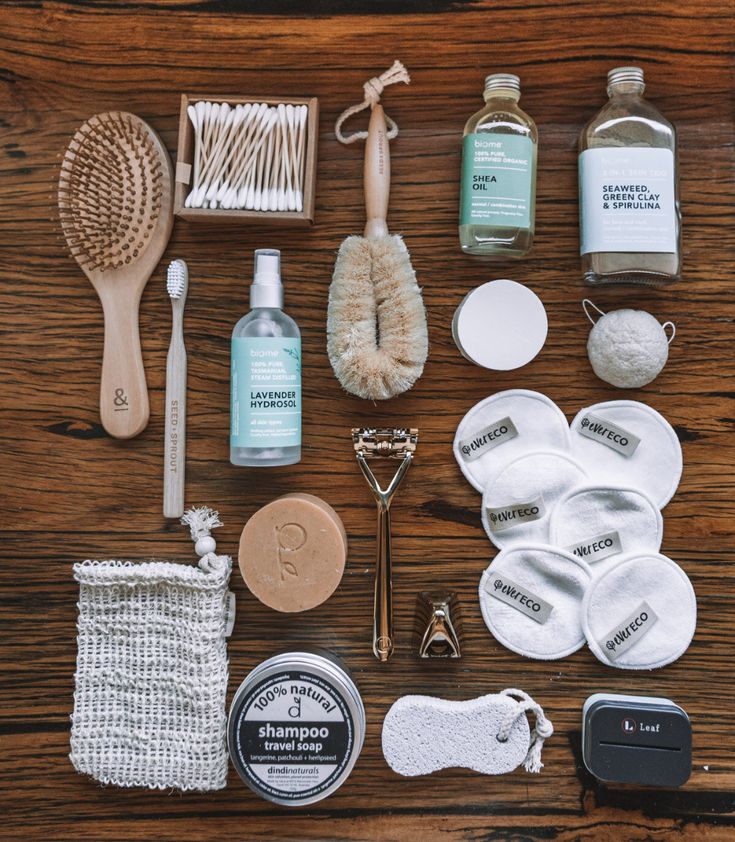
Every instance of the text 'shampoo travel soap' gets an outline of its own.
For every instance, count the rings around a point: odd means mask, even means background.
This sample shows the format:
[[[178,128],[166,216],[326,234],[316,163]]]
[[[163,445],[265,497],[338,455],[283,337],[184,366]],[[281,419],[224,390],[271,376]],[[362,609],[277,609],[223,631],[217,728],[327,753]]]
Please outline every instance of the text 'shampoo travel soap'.
[[[520,79],[513,74],[501,73],[486,77],[484,91],[485,107],[469,119],[464,130],[462,161],[459,236],[462,250],[475,256],[520,257],[528,253],[533,242],[535,217],[536,168],[538,135],[535,123],[517,104],[520,97]]]
[[[258,795],[281,806],[302,807],[318,802],[335,792],[348,778],[362,750],[366,726],[365,711],[359,691],[351,676],[338,658],[323,650],[304,647],[272,656],[254,668],[235,692],[228,717],[227,740],[231,761],[240,778]]]
[[[231,398],[230,459],[233,465],[273,467],[298,463],[301,456],[301,342],[299,327],[283,310],[283,290],[280,273],[280,250],[260,249],[255,251],[254,281],[250,289],[251,312],[238,321],[233,331],[231,350]]]
[[[620,67],[609,71],[607,90],[610,100],[582,131],[579,148],[580,248],[584,277],[590,284],[631,283],[654,285],[669,283],[679,279],[681,271],[680,226],[675,128],[642,96],[645,89],[643,71],[637,67]]]

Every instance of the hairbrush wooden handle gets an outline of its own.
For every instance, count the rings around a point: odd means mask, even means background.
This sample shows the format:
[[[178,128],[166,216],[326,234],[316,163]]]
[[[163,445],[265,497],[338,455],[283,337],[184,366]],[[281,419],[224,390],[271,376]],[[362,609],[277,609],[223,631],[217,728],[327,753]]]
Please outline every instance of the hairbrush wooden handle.
[[[386,220],[388,207],[390,187],[390,154],[386,120],[383,107],[377,103],[372,109],[365,149],[364,174],[364,190],[367,221],[364,232],[365,237],[387,236],[388,232]]]
[[[116,438],[127,439],[138,435],[147,425],[149,418],[149,401],[139,336],[139,307],[140,293],[133,292],[124,286],[100,289],[100,298],[103,306],[105,331],[100,394],[100,413],[102,425],[108,434]]]

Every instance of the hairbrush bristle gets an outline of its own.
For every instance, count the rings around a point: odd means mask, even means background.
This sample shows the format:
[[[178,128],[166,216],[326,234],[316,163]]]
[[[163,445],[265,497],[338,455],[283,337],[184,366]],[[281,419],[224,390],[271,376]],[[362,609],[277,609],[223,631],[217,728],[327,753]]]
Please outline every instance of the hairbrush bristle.
[[[188,268],[186,262],[180,259],[176,259],[169,264],[167,274],[167,290],[170,297],[174,299],[180,298],[186,291],[188,280]]]
[[[120,268],[138,259],[145,249],[161,209],[164,173],[160,155],[151,131],[145,123],[133,115],[120,112],[110,112],[93,116],[76,132],[70,143],[61,166],[59,182],[59,206],[62,227],[71,252],[82,266],[102,271]]]

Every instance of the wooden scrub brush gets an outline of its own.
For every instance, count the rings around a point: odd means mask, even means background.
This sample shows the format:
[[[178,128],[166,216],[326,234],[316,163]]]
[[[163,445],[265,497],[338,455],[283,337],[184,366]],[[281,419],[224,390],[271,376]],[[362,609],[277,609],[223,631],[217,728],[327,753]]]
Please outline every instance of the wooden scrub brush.
[[[327,327],[329,357],[336,376],[346,391],[366,399],[379,400],[391,398],[410,389],[422,374],[428,351],[426,315],[421,295],[405,244],[399,235],[389,235],[386,221],[390,183],[390,163],[389,140],[397,135],[397,125],[385,115],[378,101],[384,87],[395,82],[409,82],[408,74],[398,61],[381,77],[372,79],[364,85],[365,101],[345,111],[338,120],[335,128],[337,139],[346,144],[365,137],[364,185],[367,220],[363,236],[350,236],[343,243],[339,251],[330,288]],[[368,132],[358,132],[346,138],[341,133],[341,125],[349,116],[369,106],[372,110]]]
[[[129,113],[116,111],[97,114],[84,123],[72,138],[61,166],[58,195],[61,223],[69,249],[96,290],[104,311],[105,333],[100,398],[100,414],[103,427],[112,436],[123,439],[135,436],[147,426],[149,415],[149,403],[139,337],[138,310],[143,289],[165,250],[173,224],[172,201],[173,176],[169,157],[157,134],[141,118]]]

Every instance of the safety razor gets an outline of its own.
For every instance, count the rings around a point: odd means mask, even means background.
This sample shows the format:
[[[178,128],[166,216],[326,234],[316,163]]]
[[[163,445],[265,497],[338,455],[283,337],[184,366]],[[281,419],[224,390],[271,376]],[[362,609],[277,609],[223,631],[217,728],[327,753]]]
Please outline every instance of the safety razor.
[[[378,660],[385,663],[390,657],[394,649],[393,634],[390,512],[392,499],[412,462],[418,439],[418,429],[394,429],[352,428],[352,438],[358,464],[375,498],[377,506],[377,543],[373,622],[373,651]],[[402,460],[387,488],[382,488],[367,462],[374,458],[388,458]]]

